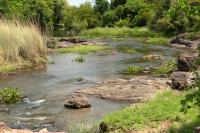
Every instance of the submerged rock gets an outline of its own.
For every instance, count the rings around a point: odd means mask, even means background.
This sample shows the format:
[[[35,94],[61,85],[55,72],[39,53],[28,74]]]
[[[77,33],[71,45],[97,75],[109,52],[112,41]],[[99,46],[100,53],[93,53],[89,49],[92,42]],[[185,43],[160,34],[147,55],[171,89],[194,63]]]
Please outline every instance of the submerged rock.
[[[191,84],[192,81],[194,77],[190,72],[173,72],[171,75],[171,81],[172,81],[171,85],[173,89],[182,90],[188,85]]]
[[[138,101],[143,101],[152,97],[154,93],[163,88],[167,88],[169,86],[166,84],[168,80],[163,78],[146,76],[139,76],[141,77],[136,77],[129,80],[124,79],[110,80],[105,81],[95,86],[81,90],[77,91],[80,93],[95,95],[97,95],[103,98],[114,100],[119,100]]]
[[[19,129],[21,130],[17,129],[12,129],[8,127],[5,123],[0,122],[0,133],[54,133],[52,132],[48,132],[48,130],[46,129],[42,129],[38,132],[32,132],[31,130],[25,129]],[[64,132],[53,132],[56,133],[66,133]]]
[[[69,96],[65,98],[65,101],[64,106],[68,108],[75,109],[88,108],[92,107],[91,106],[88,101],[86,97],[85,96],[80,94],[77,94],[73,96]]]
[[[177,67],[178,71],[189,71],[193,69],[196,69],[197,67],[194,61],[197,59],[197,55],[192,55],[180,54],[182,55],[178,56],[177,63]]]

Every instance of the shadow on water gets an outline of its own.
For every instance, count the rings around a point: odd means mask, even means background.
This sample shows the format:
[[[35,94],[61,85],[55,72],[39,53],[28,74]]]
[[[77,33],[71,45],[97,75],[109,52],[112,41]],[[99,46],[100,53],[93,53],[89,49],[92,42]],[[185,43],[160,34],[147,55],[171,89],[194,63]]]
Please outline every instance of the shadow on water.
[[[94,53],[83,55],[86,60],[84,63],[71,62],[80,54],[69,53],[71,54],[54,54],[49,56],[56,64],[48,64],[46,70],[27,72],[13,78],[4,80],[0,80],[0,88],[11,86],[19,88],[28,99],[33,103],[37,101],[45,101],[36,106],[30,105],[30,103],[22,102],[15,105],[0,105],[0,109],[4,109],[8,108],[11,112],[0,112],[0,121],[7,123],[12,127],[17,128],[28,128],[37,131],[42,128],[46,128],[50,131],[66,131],[68,123],[75,121],[75,122],[88,121],[93,122],[101,119],[106,114],[129,105],[131,103],[112,101],[88,95],[88,99],[92,106],[90,109],[72,110],[64,108],[64,100],[65,96],[73,94],[79,89],[81,89],[93,86],[97,83],[108,79],[125,78],[129,78],[129,76],[119,73],[130,65],[151,66],[158,65],[160,61],[147,61],[141,60],[142,56],[148,54],[158,54],[170,59],[175,57],[183,51],[178,49],[167,47],[169,46],[147,45],[129,39],[122,41],[102,40],[107,44],[116,49],[116,47],[124,47],[131,48],[130,53],[128,53],[121,51],[114,55],[110,55],[98,56]],[[132,53],[132,50],[136,50],[138,53]],[[82,77],[82,81],[76,80]]]

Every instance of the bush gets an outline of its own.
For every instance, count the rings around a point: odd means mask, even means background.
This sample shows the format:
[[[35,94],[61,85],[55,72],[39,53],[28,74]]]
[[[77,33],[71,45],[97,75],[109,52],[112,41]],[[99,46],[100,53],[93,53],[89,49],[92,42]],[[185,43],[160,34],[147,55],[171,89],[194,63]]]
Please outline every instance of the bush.
[[[14,88],[9,87],[7,88],[0,89],[0,103],[6,104],[10,104],[17,103],[17,102],[22,100],[22,95],[20,91],[18,90],[20,89]]]

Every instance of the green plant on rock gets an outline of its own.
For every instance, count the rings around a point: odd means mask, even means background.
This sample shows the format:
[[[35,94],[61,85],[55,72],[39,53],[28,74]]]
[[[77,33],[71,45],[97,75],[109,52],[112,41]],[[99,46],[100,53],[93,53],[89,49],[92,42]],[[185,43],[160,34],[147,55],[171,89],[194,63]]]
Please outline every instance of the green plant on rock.
[[[0,103],[5,104],[10,104],[17,103],[17,102],[22,100],[22,95],[20,91],[18,90],[20,89],[8,87],[6,88],[0,89]]]
[[[128,66],[126,70],[127,73],[135,74],[140,73],[142,73],[144,69],[143,67],[135,66]]]
[[[79,56],[75,58],[74,61],[76,62],[80,62],[81,63],[85,61],[84,57],[83,56]]]
[[[152,72],[155,74],[168,74],[172,72],[176,69],[176,62],[174,60],[171,60],[167,61],[164,63],[165,64],[157,68]]]

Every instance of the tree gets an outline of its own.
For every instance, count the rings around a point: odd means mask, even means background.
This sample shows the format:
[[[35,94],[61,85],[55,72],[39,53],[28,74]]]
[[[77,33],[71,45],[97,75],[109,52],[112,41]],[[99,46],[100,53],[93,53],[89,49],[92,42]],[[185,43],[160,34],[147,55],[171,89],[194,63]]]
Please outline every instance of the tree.
[[[96,11],[97,12],[101,14],[101,15],[105,13],[109,8],[109,2],[106,0],[95,0],[95,3],[94,8]]]
[[[110,4],[112,10],[113,9],[114,9],[120,5],[122,5],[126,4],[127,0],[111,0],[111,6]]]

